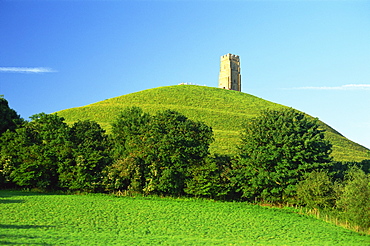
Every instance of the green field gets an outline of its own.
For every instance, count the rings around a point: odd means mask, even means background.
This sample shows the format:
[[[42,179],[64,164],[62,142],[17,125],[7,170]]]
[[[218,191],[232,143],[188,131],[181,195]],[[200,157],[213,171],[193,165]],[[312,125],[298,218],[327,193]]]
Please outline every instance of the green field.
[[[138,92],[109,99],[86,106],[68,109],[57,112],[59,116],[65,117],[67,123],[71,124],[76,121],[88,119],[96,121],[109,132],[111,124],[117,116],[125,107],[136,106],[141,107],[145,112],[154,113],[160,110],[169,109],[177,111],[185,115],[192,120],[202,121],[213,128],[215,136],[215,141],[211,146],[211,152],[221,154],[234,154],[238,143],[241,126],[247,119],[258,115],[260,111],[267,108],[274,109],[287,108],[285,106],[270,102],[246,93],[210,87],[189,85],[179,85],[151,89]],[[370,150],[349,140],[333,129],[324,123],[320,122],[322,128],[326,130],[326,137],[330,140],[333,145],[333,156],[335,161],[361,161],[366,159],[370,159]]]
[[[155,245],[306,245],[370,245],[370,236],[363,236],[359,234],[314,218],[298,214],[289,209],[268,208],[237,202],[217,202],[208,200],[143,197],[118,197],[100,194],[78,195],[59,195],[12,191],[0,191],[0,245]]]

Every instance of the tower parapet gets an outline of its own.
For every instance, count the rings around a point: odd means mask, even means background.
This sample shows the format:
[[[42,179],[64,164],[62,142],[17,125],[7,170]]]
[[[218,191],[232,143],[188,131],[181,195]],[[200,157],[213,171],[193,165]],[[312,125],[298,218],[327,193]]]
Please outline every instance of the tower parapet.
[[[221,88],[231,90],[241,91],[241,84],[240,63],[240,59],[238,55],[234,55],[229,53],[228,54],[221,56],[220,66],[219,81],[219,88]]]

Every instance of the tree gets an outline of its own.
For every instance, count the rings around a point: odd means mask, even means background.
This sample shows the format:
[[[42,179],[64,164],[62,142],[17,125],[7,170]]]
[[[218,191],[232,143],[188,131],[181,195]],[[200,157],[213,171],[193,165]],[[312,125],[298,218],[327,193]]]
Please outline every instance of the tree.
[[[137,108],[130,108],[125,110],[113,125],[112,131],[114,140],[118,150],[116,153],[116,161],[111,172],[118,174],[120,178],[111,178],[115,184],[124,184],[124,188],[146,193],[173,194],[179,194],[183,193],[185,187],[185,183],[192,168],[202,163],[204,158],[209,154],[209,145],[213,140],[213,136],[212,129],[203,123],[193,121],[178,112],[168,110],[160,112],[153,116],[143,113],[141,109]]]
[[[27,123],[22,127],[13,132],[8,131],[1,137],[2,153],[0,161],[3,168],[3,172],[6,177],[18,185],[33,188],[38,188],[53,189],[58,187],[58,164],[66,159],[70,153],[70,148],[67,147],[68,137],[68,126],[64,123],[64,119],[56,115],[49,115],[42,113],[31,117],[32,121]]]
[[[365,231],[369,229],[370,225],[370,178],[369,174],[367,174],[357,166],[352,166],[349,170],[345,176],[345,181],[339,196],[337,203],[338,208],[344,211],[347,219],[354,224],[358,226]]]
[[[316,171],[316,170],[308,174],[307,174],[305,179],[300,181],[297,186],[297,197],[299,202],[311,208],[329,208],[334,206],[335,202],[334,189],[334,185],[326,171]]]
[[[145,167],[142,158],[145,146],[144,141],[144,136],[148,130],[150,119],[151,121],[151,116],[138,107],[126,107],[112,124],[113,157],[114,159],[112,166],[110,166],[106,172],[105,186],[109,189],[121,189],[142,192],[146,181]]]
[[[104,131],[96,122],[90,121],[81,121],[74,123],[72,127],[68,127],[63,118],[55,114],[47,114],[41,113],[31,117],[32,121],[25,124],[14,132],[7,131],[1,138],[2,154],[0,161],[4,178],[8,181],[11,181],[20,186],[32,188],[53,189],[66,188],[72,190],[95,191],[102,188],[103,175],[103,171],[110,163],[110,144],[107,136]]]
[[[148,129],[148,125],[151,117],[148,113],[144,113],[142,109],[138,107],[126,107],[121,114],[117,116],[116,120],[112,124],[112,135],[114,140],[115,148],[115,157],[119,158],[127,155],[134,150],[137,149],[137,145],[141,145],[141,137]]]
[[[175,111],[167,110],[156,114],[151,123],[150,130],[147,139],[147,155],[144,160],[149,163],[149,171],[150,181],[146,187],[149,191],[156,190],[165,194],[179,194],[183,193],[188,176],[191,169],[202,164],[204,159],[209,153],[209,146],[213,139],[213,134],[212,129],[203,123],[190,120],[185,116]]]
[[[13,131],[18,127],[22,125],[24,121],[23,120],[16,112],[16,111],[10,108],[8,104],[8,101],[1,96],[0,97],[0,135],[2,135],[8,129]]]
[[[73,124],[73,125],[70,129],[68,137],[69,142],[69,146],[72,150],[70,158],[66,158],[64,162],[60,162],[58,170],[60,186],[73,190],[95,191],[102,188],[103,170],[110,164],[111,160],[110,155],[109,157],[110,144],[108,137],[98,123],[87,120],[85,121],[79,121]]]
[[[324,139],[324,131],[319,129],[318,120],[312,120],[304,115],[304,114],[292,109],[280,110],[266,110],[262,112],[260,116],[251,119],[244,125],[241,137],[241,143],[239,147],[239,161],[234,167],[234,172],[233,177],[234,183],[238,186],[244,197],[250,200],[261,199],[273,202],[278,202],[286,200],[293,196],[295,191],[295,186],[299,180],[303,178],[304,174],[327,167],[330,161],[331,145],[328,141]]]
[[[185,191],[188,194],[200,197],[206,197],[225,200],[228,199],[235,199],[230,181],[231,163],[232,161],[230,156],[224,155],[217,155],[212,156],[208,156],[205,160],[204,164],[197,166],[191,170],[191,178],[187,180]]]

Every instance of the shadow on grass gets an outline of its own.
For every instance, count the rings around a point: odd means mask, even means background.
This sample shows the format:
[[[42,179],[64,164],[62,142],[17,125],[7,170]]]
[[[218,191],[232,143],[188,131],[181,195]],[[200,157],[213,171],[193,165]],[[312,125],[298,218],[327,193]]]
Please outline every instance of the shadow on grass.
[[[0,204],[4,204],[17,203],[23,203],[26,201],[22,200],[0,200]]]
[[[36,239],[36,240],[40,237],[35,236],[25,235],[20,234],[16,235],[10,235],[0,234],[0,245],[52,245],[47,243],[43,243],[31,242],[31,241]],[[32,225],[8,225],[0,224],[0,229],[25,229],[50,228],[55,226]],[[8,240],[10,241],[5,241]]]
[[[28,229],[47,228],[51,228],[56,226],[52,226],[36,225],[8,225],[0,224],[0,229]]]
[[[1,240],[5,237],[8,237],[9,239],[9,236],[5,235],[0,235],[0,245],[52,245],[54,244],[42,243],[26,242],[12,242]],[[20,236],[18,237],[17,235],[17,239],[20,238],[24,240],[34,239],[35,237]]]
[[[21,242],[19,243],[15,242],[11,242],[3,241],[0,238],[0,245],[51,245],[53,244],[41,243],[37,244],[33,243],[25,243]],[[2,236],[4,235],[0,235],[0,237]]]
[[[1,190],[0,188],[0,199],[3,198],[8,198],[16,196],[35,196],[58,195],[66,195],[60,192],[50,192],[44,191],[46,192],[38,191],[31,191],[13,190]]]

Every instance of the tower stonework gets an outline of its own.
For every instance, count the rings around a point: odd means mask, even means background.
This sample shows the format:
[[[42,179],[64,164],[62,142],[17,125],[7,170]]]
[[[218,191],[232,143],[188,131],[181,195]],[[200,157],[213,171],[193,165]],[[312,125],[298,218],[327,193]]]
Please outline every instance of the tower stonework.
[[[220,68],[219,79],[219,88],[227,89],[230,90],[241,91],[241,82],[240,65],[240,61],[239,56],[228,53],[228,54],[221,56]]]

